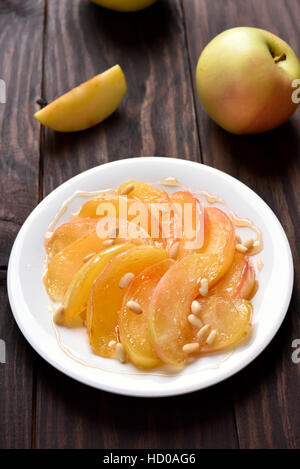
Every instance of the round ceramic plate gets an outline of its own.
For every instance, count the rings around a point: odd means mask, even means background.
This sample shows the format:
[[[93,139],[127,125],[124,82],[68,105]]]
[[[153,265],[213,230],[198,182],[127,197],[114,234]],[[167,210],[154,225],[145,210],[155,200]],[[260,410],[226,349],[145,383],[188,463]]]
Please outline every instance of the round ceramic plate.
[[[202,389],[217,383],[235,374],[257,357],[270,342],[278,330],[284,318],[290,301],[293,283],[293,264],[290,248],[284,231],[275,215],[259,196],[239,181],[224,173],[207,166],[178,159],[151,157],[122,160],[93,168],[67,181],[51,193],[37,206],[26,220],[15,241],[10,258],[8,272],[8,292],[12,311],[20,329],[33,348],[48,362],[67,375],[81,382],[100,389],[125,395],[151,397],[176,395]],[[45,260],[44,237],[49,225],[65,201],[77,191],[94,191],[117,187],[120,183],[133,178],[152,184],[171,176],[177,178],[182,184],[194,190],[203,190],[224,200],[226,204],[214,204],[226,211],[228,206],[237,216],[250,219],[263,234],[264,250],[258,255],[251,258],[256,270],[259,288],[253,300],[254,313],[253,320],[253,332],[249,340],[232,351],[199,358],[177,374],[167,374],[162,370],[143,372],[128,364],[122,364],[115,360],[98,357],[90,351],[85,329],[54,328],[49,307],[50,301],[44,288],[42,278]],[[59,222],[63,222],[82,205],[84,199],[79,197],[72,202]],[[247,228],[242,228],[239,233],[246,238],[251,234]],[[260,272],[257,267],[258,258],[264,265]],[[177,188],[163,187],[170,192]]]

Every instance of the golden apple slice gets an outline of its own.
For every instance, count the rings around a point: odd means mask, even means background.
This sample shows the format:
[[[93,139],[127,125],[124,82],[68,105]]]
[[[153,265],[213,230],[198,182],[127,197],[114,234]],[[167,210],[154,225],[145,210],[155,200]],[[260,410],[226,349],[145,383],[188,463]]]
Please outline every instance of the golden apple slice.
[[[216,331],[215,337],[211,344],[207,344],[205,340],[200,345],[200,352],[205,353],[221,351],[238,344],[248,336],[251,330],[251,318],[253,309],[251,303],[245,300],[239,299],[231,299],[225,296],[213,296],[208,299],[203,301],[201,312],[199,316],[204,326],[208,324],[211,326],[211,331]],[[194,331],[194,340],[197,340],[196,331]]]
[[[128,199],[136,198],[148,205],[152,216],[151,231],[151,235],[153,238],[157,238],[157,230],[160,225],[162,233],[163,234],[159,236],[163,238],[164,245],[166,245],[169,249],[175,240],[175,227],[178,215],[176,210],[167,192],[163,190],[146,183],[135,180],[130,180],[125,182],[119,186],[118,191],[120,195],[127,195]]]
[[[46,273],[44,277],[44,283],[49,296],[56,301],[62,301],[67,289],[76,273],[85,263],[88,257],[101,251],[107,247],[105,242],[108,241],[108,237],[104,238],[100,237],[96,231],[95,231],[78,239],[69,245],[53,257],[48,264]],[[113,242],[117,244],[123,243],[129,240],[135,244],[143,244],[145,239],[133,238],[129,236],[128,239],[117,237]]]
[[[95,353],[105,357],[111,357],[115,356],[115,347],[118,340],[117,334],[118,316],[118,311],[120,310],[125,292],[119,285],[120,281],[125,274],[129,272],[137,275],[143,270],[152,264],[159,262],[167,258],[167,254],[164,249],[156,247],[143,247],[132,249],[113,258],[98,277],[93,286],[87,310],[87,325],[91,347]]]
[[[188,320],[191,304],[199,294],[199,280],[206,279],[210,288],[219,281],[231,266],[235,251],[235,234],[232,222],[222,211],[214,208],[206,209],[207,219],[205,226],[205,242],[202,254],[190,254],[177,261],[165,274],[155,289],[150,306],[150,328],[156,352],[163,361],[176,365],[183,365],[185,358],[185,354],[182,349],[185,344],[190,342],[192,337],[192,327]]]
[[[96,227],[97,219],[80,219],[65,223],[59,226],[53,233],[50,238],[46,238],[45,242],[45,246],[49,260],[54,257],[57,253],[61,251],[67,246],[81,237],[93,231],[95,231]]]
[[[110,260],[117,255],[135,247],[134,244],[127,243],[114,246],[94,255],[76,274],[69,286],[63,301],[63,315],[60,322],[64,325],[71,327],[81,326],[85,317],[84,311],[85,312],[93,283]]]
[[[148,326],[149,320],[149,306],[152,295],[155,288],[161,278],[165,273],[175,262],[170,259],[166,259],[145,269],[133,279],[128,287],[123,300],[123,304],[119,314],[119,322],[120,340],[124,347],[128,358],[135,366],[148,369],[153,368],[162,363],[153,349],[152,342]],[[141,306],[143,313],[139,315],[135,314],[126,307],[128,301],[135,301]]]
[[[177,257],[180,258],[188,254],[201,251],[204,241],[204,209],[199,200],[190,193],[185,191],[179,191],[174,193],[170,197],[172,202],[176,208],[179,215],[177,219],[180,223],[178,236],[180,236],[178,253]]]
[[[96,76],[58,98],[33,115],[42,124],[54,130],[65,132],[72,132],[86,129],[100,123],[114,112],[120,104],[126,92],[126,82],[125,77],[119,65],[115,66]]]
[[[156,2],[158,0],[92,0],[92,2],[101,6],[107,8],[118,11],[124,12],[137,11],[145,8],[150,6]]]
[[[255,288],[255,272],[248,256],[238,252],[236,252],[231,266],[226,274],[209,293],[212,295],[226,295],[232,298],[241,298],[246,300],[250,300]]]

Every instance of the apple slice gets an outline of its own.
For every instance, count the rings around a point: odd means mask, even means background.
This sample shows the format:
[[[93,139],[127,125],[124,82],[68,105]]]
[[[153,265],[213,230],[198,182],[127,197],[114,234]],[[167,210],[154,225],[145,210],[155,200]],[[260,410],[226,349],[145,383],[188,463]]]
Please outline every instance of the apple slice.
[[[63,315],[60,323],[69,327],[74,327],[81,326],[85,317],[85,312],[93,283],[110,260],[117,255],[135,247],[134,244],[126,243],[124,244],[119,244],[94,255],[88,262],[81,267],[74,277],[68,288],[63,301]]]
[[[157,238],[157,233],[153,231],[157,228],[156,221],[158,221],[161,227],[164,244],[170,248],[175,239],[175,223],[178,215],[167,192],[146,183],[134,180],[130,180],[120,185],[118,189],[119,194],[127,194],[128,199],[137,198],[149,206],[152,215],[151,232],[149,231],[152,237]]]
[[[41,124],[54,130],[64,132],[72,132],[86,129],[98,124],[112,114],[119,106],[127,90],[125,77],[119,65],[115,66],[96,76],[58,98],[33,115]]]
[[[200,353],[205,353],[221,351],[238,344],[248,336],[251,330],[251,318],[253,309],[251,303],[245,300],[239,299],[231,299],[225,296],[213,296],[208,299],[203,301],[201,311],[199,317],[204,325],[209,324],[211,327],[211,331],[216,330],[216,335],[212,343],[209,346],[204,339],[200,346]],[[196,331],[194,331],[194,340],[196,340]]]
[[[224,212],[215,208],[207,208],[205,212],[206,216],[205,229],[205,243],[202,249],[204,253],[198,254],[190,254],[177,261],[165,274],[154,291],[150,306],[150,328],[156,352],[163,361],[176,365],[183,365],[186,356],[181,348],[191,340],[192,327],[188,320],[192,301],[199,295],[199,279],[208,279],[209,289],[220,280],[231,266],[235,251],[235,236],[233,224]]]
[[[180,258],[188,254],[192,254],[194,252],[199,252],[203,245],[204,241],[204,209],[200,201],[189,192],[180,191],[172,194],[170,198],[180,216],[175,220],[179,220],[180,225],[177,232],[177,227],[175,226],[176,235],[180,238],[179,243],[180,243],[177,257]]]
[[[49,261],[44,279],[44,283],[49,296],[56,301],[62,301],[67,289],[76,273],[85,263],[87,256],[91,256],[105,249],[108,237],[102,237],[98,235],[97,230],[78,239],[59,252]],[[147,242],[147,239],[138,237],[132,238],[129,235],[128,238],[115,237],[114,244],[121,244],[128,241],[138,245]]]
[[[98,277],[93,286],[87,310],[87,325],[91,347],[95,353],[104,357],[115,357],[115,346],[118,339],[117,334],[118,316],[118,312],[121,308],[125,290],[119,287],[120,281],[125,274],[129,272],[136,276],[143,270],[152,264],[159,262],[167,258],[167,254],[165,250],[158,247],[145,246],[135,248],[117,256],[109,262],[106,267]]]
[[[240,298],[250,300],[255,286],[255,272],[248,257],[241,253],[236,252],[234,256],[233,262],[230,268],[226,274],[209,293],[212,295],[226,295],[232,298]]]
[[[54,231],[50,238],[45,238],[45,246],[49,260],[54,257],[57,253],[61,251],[67,246],[81,237],[93,231],[95,231],[96,227],[97,219],[78,219],[73,221],[68,222],[61,225]]]
[[[135,366],[148,369],[158,366],[162,363],[154,351],[152,346],[152,342],[148,326],[149,320],[149,306],[152,295],[155,288],[161,278],[165,273],[175,262],[170,259],[166,259],[145,269],[132,280],[125,294],[122,307],[119,313],[119,324],[120,340],[124,347],[127,355],[129,359]],[[141,306],[143,313],[139,315],[135,314],[126,307],[128,301],[135,301]]]
[[[85,203],[77,215],[77,217],[82,218],[86,217],[93,218],[114,217],[118,219],[124,219],[137,225],[146,232],[153,238],[153,242],[162,243],[162,234],[160,225],[158,220],[154,217],[151,218],[151,214],[150,209],[147,204],[144,203],[135,197],[129,198],[122,196],[105,196],[98,198],[92,199]],[[153,225],[154,224],[156,231],[155,236],[152,236],[151,230]]]

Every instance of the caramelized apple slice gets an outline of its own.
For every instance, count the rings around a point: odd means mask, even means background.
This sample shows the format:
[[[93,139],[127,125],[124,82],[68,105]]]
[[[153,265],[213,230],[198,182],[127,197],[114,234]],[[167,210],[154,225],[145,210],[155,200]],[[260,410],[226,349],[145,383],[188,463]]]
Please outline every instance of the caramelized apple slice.
[[[69,245],[53,257],[48,264],[46,273],[44,277],[44,283],[49,296],[56,301],[62,301],[67,289],[76,273],[85,263],[88,257],[101,251],[107,247],[106,244],[108,237],[104,238],[98,236],[98,233],[95,231],[78,239]],[[136,244],[144,244],[146,238],[130,238],[130,236],[127,238],[116,237],[115,244],[123,243],[129,240]]]
[[[192,329],[188,319],[191,303],[199,293],[199,280],[206,278],[210,289],[227,271],[232,263],[235,251],[235,239],[234,228],[230,219],[220,210],[213,208],[207,208],[206,213],[207,221],[205,227],[207,238],[202,249],[205,253],[188,255],[177,261],[175,265],[168,270],[155,289],[150,306],[150,328],[156,352],[163,361],[176,365],[182,365],[185,359],[185,355],[182,349],[183,345],[190,342]]]
[[[155,242],[162,243],[162,236],[161,227],[158,219],[156,219],[155,215],[151,217],[151,213],[148,205],[135,197],[111,196],[106,196],[90,200],[83,205],[77,216],[80,217],[100,218],[107,217],[121,219],[125,219],[130,222],[134,223],[149,234]]]
[[[87,304],[91,291],[92,286],[97,277],[112,258],[119,254],[135,247],[134,244],[126,243],[113,246],[96,254],[85,264],[79,270],[74,277],[68,288],[63,301],[63,315],[60,323],[69,327],[74,327],[81,326],[85,318],[85,312]]]
[[[118,192],[121,196],[126,194],[128,198],[136,197],[144,203],[149,205],[154,204],[170,204],[170,200],[169,196],[167,192],[161,189],[152,186],[143,182],[138,181],[134,180],[130,180],[119,185]]]
[[[172,194],[170,198],[172,202],[175,206],[179,215],[178,219],[180,224],[178,227],[179,232],[177,233],[175,226],[175,231],[180,237],[179,243],[180,243],[177,257],[180,258],[187,254],[191,254],[194,252],[199,252],[203,245],[204,241],[204,208],[198,199],[188,192],[180,191]]]
[[[241,253],[236,252],[234,256],[233,262],[230,268],[226,274],[210,292],[213,295],[226,295],[232,298],[240,298],[250,300],[255,286],[255,272],[248,257]]]
[[[115,354],[115,346],[118,339],[117,334],[118,316],[118,312],[121,308],[125,290],[120,288],[119,284],[121,279],[126,273],[130,272],[137,275],[147,267],[163,260],[167,258],[166,250],[156,247],[143,247],[132,249],[113,258],[98,277],[93,286],[87,310],[87,325],[91,347],[95,353],[105,357],[113,357]]]
[[[175,262],[170,259],[166,259],[145,269],[131,281],[123,300],[123,304],[119,314],[119,323],[120,339],[125,349],[127,355],[129,359],[135,366],[143,368],[153,368],[159,365],[161,362],[157,355],[153,350],[151,338],[148,326],[149,320],[149,306],[151,297],[156,286],[161,278],[165,273]],[[135,301],[141,306],[143,313],[138,316],[126,307],[128,301]]]
[[[152,216],[152,228],[151,233],[153,237],[157,238],[157,234],[153,233],[153,222],[158,221],[162,231],[162,237],[165,244],[169,249],[175,240],[175,223],[178,215],[167,192],[163,190],[142,182],[134,180],[129,180],[121,185],[118,190],[119,194],[127,194],[128,199],[135,198],[139,199],[144,203],[149,206]]]
[[[78,219],[61,225],[55,230],[50,238],[46,238],[45,242],[45,246],[49,260],[53,257],[59,252],[67,246],[81,237],[95,230],[97,219]]]
[[[208,299],[202,301],[202,308],[199,317],[204,325],[209,324],[211,327],[210,331],[216,331],[215,336],[211,344],[206,344],[205,337],[200,346],[200,352],[204,353],[220,351],[236,345],[246,338],[250,334],[251,326],[252,306],[250,302],[240,299],[231,299],[225,296],[213,296]],[[196,335],[194,335],[194,340],[196,340]]]

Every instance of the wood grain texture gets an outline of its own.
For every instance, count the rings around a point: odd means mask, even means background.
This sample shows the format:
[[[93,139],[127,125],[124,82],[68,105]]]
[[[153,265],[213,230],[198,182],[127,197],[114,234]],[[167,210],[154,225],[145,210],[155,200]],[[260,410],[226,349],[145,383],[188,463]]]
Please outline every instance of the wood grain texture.
[[[178,1],[162,1],[147,10],[131,15],[120,14],[102,9],[85,1],[49,1],[45,69],[45,96],[48,100],[115,63],[120,63],[124,68],[128,83],[128,94],[119,111],[102,124],[86,132],[63,135],[46,130],[44,142],[44,193],[47,193],[64,180],[90,167],[110,160],[139,155],[159,155],[183,157],[193,160],[199,160],[199,148],[181,7]],[[234,424],[230,383],[226,383],[218,389],[173,399],[142,400],[116,396],[90,389],[71,380],[41,362],[38,367],[36,426],[36,448],[148,448],[237,447],[237,437]]]
[[[293,339],[300,337],[300,294],[299,290],[300,274],[300,241],[298,229],[300,221],[300,198],[299,191],[300,169],[299,161],[300,151],[300,111],[287,123],[274,131],[256,136],[232,136],[217,126],[208,118],[194,90],[198,119],[203,161],[240,179],[257,192],[272,208],[285,228],[293,253],[295,264],[295,287],[291,305],[283,327],[272,343],[259,359],[233,379],[236,391],[235,404],[237,428],[241,448],[299,448],[300,418],[298,399],[300,384],[299,365],[294,365],[291,359]],[[298,0],[250,0],[246,2],[242,0],[210,1],[201,0],[195,1],[183,0],[190,59],[195,91],[195,70],[198,58],[205,45],[217,34],[229,28],[237,26],[254,26],[269,30],[288,41],[299,57],[300,53],[299,39],[300,7]]]
[[[19,330],[13,318],[8,302],[6,286],[6,272],[0,270],[0,339],[5,341],[6,357],[6,363],[0,362],[0,386],[1,390],[0,409],[0,448],[4,449],[23,448],[31,448],[32,413],[33,378],[32,371],[32,362],[33,352]]]
[[[7,0],[0,3],[0,78],[6,82],[7,104],[0,104],[0,133],[1,137],[0,148],[0,198],[2,202],[0,209],[0,266],[7,266],[9,253],[16,234],[26,217],[36,204],[38,200],[39,170],[39,129],[33,118],[33,114],[35,107],[35,101],[40,94],[42,71],[42,54],[44,11],[44,0]]]

